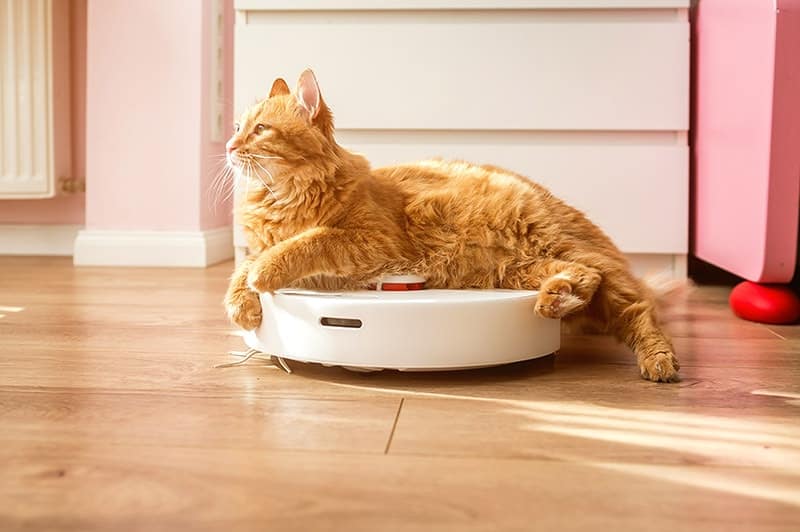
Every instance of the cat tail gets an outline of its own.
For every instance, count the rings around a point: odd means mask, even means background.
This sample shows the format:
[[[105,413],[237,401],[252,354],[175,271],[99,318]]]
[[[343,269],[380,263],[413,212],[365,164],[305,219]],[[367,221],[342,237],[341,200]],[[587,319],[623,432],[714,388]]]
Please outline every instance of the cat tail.
[[[689,278],[681,279],[677,279],[666,273],[663,272],[659,273],[654,273],[645,275],[642,280],[649,289],[656,300],[657,307],[660,321],[667,323],[673,321],[680,319],[680,316],[686,313],[689,297],[695,289],[695,284]]]

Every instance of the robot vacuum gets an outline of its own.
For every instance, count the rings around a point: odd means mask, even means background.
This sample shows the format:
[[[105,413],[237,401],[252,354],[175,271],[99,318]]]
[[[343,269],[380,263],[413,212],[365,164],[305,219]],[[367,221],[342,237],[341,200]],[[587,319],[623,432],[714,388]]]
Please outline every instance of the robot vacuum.
[[[256,329],[247,332],[244,337],[251,353],[260,352],[276,357],[284,369],[289,370],[283,359],[341,367],[358,371],[390,369],[405,371],[453,370],[494,366],[542,357],[558,350],[560,346],[560,320],[542,318],[533,313],[538,292],[515,290],[445,290],[424,288],[424,279],[405,276],[384,279],[372,290],[345,292],[323,292],[289,289],[260,295],[263,312],[262,324]]]

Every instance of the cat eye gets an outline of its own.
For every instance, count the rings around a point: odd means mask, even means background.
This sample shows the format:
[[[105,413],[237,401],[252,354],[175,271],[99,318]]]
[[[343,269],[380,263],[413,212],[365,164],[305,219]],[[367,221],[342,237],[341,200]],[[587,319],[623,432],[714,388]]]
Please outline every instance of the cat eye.
[[[234,132],[238,133],[240,129],[240,125],[238,122],[234,124]]]
[[[258,135],[262,133],[268,129],[271,129],[271,126],[259,123],[256,127],[255,131]]]

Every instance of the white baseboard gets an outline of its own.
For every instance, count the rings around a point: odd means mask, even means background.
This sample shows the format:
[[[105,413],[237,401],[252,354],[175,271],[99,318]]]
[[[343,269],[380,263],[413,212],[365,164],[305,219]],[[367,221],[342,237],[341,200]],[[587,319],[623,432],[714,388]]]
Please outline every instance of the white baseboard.
[[[75,239],[82,226],[78,225],[34,225],[0,224],[0,255],[32,255],[55,256],[69,256],[73,255]]]
[[[143,266],[166,267],[203,267],[232,258],[234,254],[232,227],[229,226],[201,231],[129,231],[107,230],[81,230],[75,242],[74,264],[82,266]]]

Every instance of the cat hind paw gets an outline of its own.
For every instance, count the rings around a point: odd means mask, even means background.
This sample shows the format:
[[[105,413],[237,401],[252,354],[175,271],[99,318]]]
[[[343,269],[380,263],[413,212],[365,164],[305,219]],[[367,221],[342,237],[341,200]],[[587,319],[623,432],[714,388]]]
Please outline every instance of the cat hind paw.
[[[672,352],[661,351],[639,357],[639,366],[642,377],[648,380],[656,382],[676,382],[679,378],[678,371],[680,367],[678,360]]]

